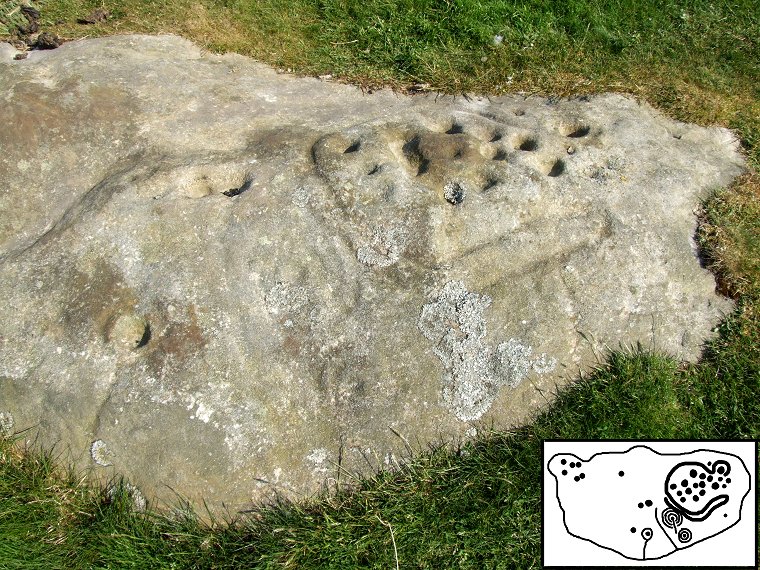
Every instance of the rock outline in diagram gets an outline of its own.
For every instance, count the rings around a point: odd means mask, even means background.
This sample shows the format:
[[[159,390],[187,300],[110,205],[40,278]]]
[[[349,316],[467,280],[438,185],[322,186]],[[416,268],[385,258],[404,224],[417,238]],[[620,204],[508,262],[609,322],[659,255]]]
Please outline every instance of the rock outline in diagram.
[[[736,526],[741,521],[746,498],[753,489],[752,474],[743,459],[734,453],[701,447],[684,452],[664,453],[638,442],[623,450],[596,452],[585,460],[570,451],[556,453],[545,463],[547,472],[555,479],[554,498],[562,514],[562,524],[569,535],[631,560],[644,562],[661,559],[717,536]],[[634,464],[637,470],[628,477],[639,482],[644,481],[651,497],[629,496],[630,502],[640,510],[638,521],[643,515],[652,514],[652,524],[643,527],[638,524],[630,527],[631,537],[627,537],[629,542],[637,537],[643,541],[639,556],[632,556],[631,548],[611,543],[596,536],[603,544],[588,536],[595,536],[588,523],[596,511],[584,512],[587,525],[577,523],[585,518],[575,513],[574,522],[568,527],[569,492],[560,492],[564,482],[570,485],[580,483],[586,478],[587,467],[597,458],[597,471],[603,467],[603,462],[612,457],[629,455],[628,462],[636,452],[640,455],[647,452],[651,470],[639,463]],[[667,551],[658,555],[647,555],[647,547],[655,536],[659,539],[658,552]],[[659,488],[651,480],[666,470],[662,466],[670,459],[670,467]],[[722,513],[729,526],[716,525],[716,519]],[[623,468],[616,472],[620,482],[626,476]],[[734,493],[728,488],[733,481],[740,492]],[[714,521],[708,526],[702,525],[712,517]],[[662,540],[662,535],[668,539],[670,547]],[[718,526],[718,531],[704,530]],[[617,463],[627,464],[625,458]],[[563,506],[562,494],[566,500]]]

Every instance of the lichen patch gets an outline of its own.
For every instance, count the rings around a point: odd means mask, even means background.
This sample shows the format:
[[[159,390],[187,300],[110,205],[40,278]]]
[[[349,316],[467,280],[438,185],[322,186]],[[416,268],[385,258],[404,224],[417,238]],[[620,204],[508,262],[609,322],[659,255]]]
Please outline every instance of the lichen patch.
[[[0,412],[0,438],[6,438],[12,436],[14,432],[13,430],[14,426],[14,419],[12,415],[8,412]]]
[[[485,340],[487,329],[484,313],[493,302],[489,296],[467,291],[462,281],[448,281],[434,300],[424,305],[418,321],[418,327],[422,333],[432,344],[432,349],[444,367],[441,397],[443,403],[461,421],[477,420],[488,411],[502,386],[517,387],[531,371],[541,374],[551,371],[556,365],[556,360],[543,354],[533,359],[533,348],[516,339],[512,338],[498,345],[495,350],[490,348]]]
[[[98,439],[91,443],[90,453],[92,460],[98,465],[104,467],[111,466],[112,464],[111,460],[113,453],[108,448],[106,443],[102,440]]]
[[[360,262],[366,265],[384,268],[396,264],[400,259],[406,245],[406,232],[401,228],[385,228],[379,227],[374,229],[372,241],[368,244],[360,246],[357,251],[357,257]]]

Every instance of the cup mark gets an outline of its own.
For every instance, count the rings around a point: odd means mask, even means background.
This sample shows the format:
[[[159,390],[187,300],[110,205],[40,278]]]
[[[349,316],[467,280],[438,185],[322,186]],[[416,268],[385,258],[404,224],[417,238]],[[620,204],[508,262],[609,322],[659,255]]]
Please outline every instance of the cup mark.
[[[562,127],[561,132],[564,136],[571,138],[579,138],[584,137],[588,135],[590,131],[590,126],[585,124],[574,123]]]
[[[565,172],[565,163],[560,159],[558,159],[549,163],[546,174],[551,177],[557,177]]]
[[[356,140],[349,146],[344,150],[344,154],[352,153],[356,152],[360,149],[362,145],[360,140]]]
[[[464,132],[464,127],[460,124],[455,122],[452,125],[446,132],[446,134],[463,134]]]
[[[519,150],[529,152],[535,151],[538,147],[538,142],[535,138],[531,137],[527,137],[520,140],[516,148]]]

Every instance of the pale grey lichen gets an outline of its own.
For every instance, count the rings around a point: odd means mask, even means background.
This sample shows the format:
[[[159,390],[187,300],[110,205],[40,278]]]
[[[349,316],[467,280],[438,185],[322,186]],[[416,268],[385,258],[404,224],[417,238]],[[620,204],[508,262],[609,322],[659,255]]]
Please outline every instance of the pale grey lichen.
[[[296,206],[300,208],[305,208],[309,204],[310,198],[310,192],[308,188],[302,187],[298,187],[294,192],[292,198],[292,203]]]
[[[484,312],[492,303],[491,297],[467,291],[462,281],[449,281],[434,300],[424,305],[418,321],[418,327],[424,336],[433,343],[433,351],[444,366],[442,397],[443,402],[461,421],[471,421],[480,418],[491,406],[501,386],[515,387],[526,378],[532,369],[539,373],[550,371],[557,363],[543,354],[536,359],[532,359],[532,348],[513,338],[501,344],[493,352],[484,340],[487,332]]]
[[[147,506],[147,502],[141,491],[135,486],[130,483],[125,482],[122,487],[131,500],[133,509],[139,512],[145,511]],[[117,497],[120,487],[117,485],[111,485],[107,488],[106,495],[110,501],[114,501]]]
[[[401,228],[374,228],[373,237],[371,243],[359,247],[357,251],[357,259],[362,263],[369,266],[374,266],[383,268],[391,266],[399,261],[406,245],[406,232]]]
[[[306,457],[306,458],[312,466],[312,471],[316,473],[326,473],[328,470],[327,464],[328,458],[328,450],[324,448],[317,448],[312,450]]]
[[[606,183],[612,179],[621,176],[621,173],[625,170],[626,164],[622,158],[616,156],[612,156],[607,159],[603,165],[595,165],[590,172],[590,178],[599,183]]]
[[[497,387],[489,366],[489,350],[482,340],[486,333],[486,326],[483,312],[492,304],[489,296],[468,292],[461,281],[451,281],[446,284],[435,300],[424,305],[417,325],[423,335],[433,343],[433,350],[444,366],[442,400],[457,417],[464,421],[477,419],[489,409],[496,395]]]
[[[12,415],[8,412],[0,412],[0,438],[7,438],[13,436],[14,420]]]
[[[106,443],[101,440],[97,440],[92,443],[90,450],[91,457],[96,464],[104,467],[112,465],[109,458],[112,456],[112,452],[107,447]]]
[[[273,315],[283,315],[297,313],[308,306],[309,300],[306,290],[302,287],[287,283],[277,282],[268,292],[265,296],[265,301],[268,312]]]
[[[499,344],[495,352],[493,362],[495,375],[503,378],[505,383],[512,387],[516,387],[528,374],[531,368],[531,363],[532,347],[524,345],[517,340],[513,338],[504,343]]]
[[[554,358],[550,357],[543,352],[531,365],[534,371],[540,374],[550,373],[555,370],[558,361]]]

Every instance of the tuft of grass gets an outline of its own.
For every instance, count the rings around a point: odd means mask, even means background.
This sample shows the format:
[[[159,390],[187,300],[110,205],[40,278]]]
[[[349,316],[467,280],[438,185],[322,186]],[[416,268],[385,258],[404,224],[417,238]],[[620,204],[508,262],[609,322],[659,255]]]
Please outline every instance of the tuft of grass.
[[[715,273],[721,290],[726,294],[735,298],[745,298],[760,299],[760,227],[760,175],[752,172],[739,180],[733,189],[719,191],[703,205],[700,220],[698,239],[709,268]]]
[[[76,513],[87,500],[93,491],[70,471],[64,471],[56,466],[56,457],[51,453],[23,450],[15,446],[10,441],[0,438],[0,557],[3,568],[43,569],[65,567],[66,553],[59,547],[66,542],[68,534],[76,527]]]

